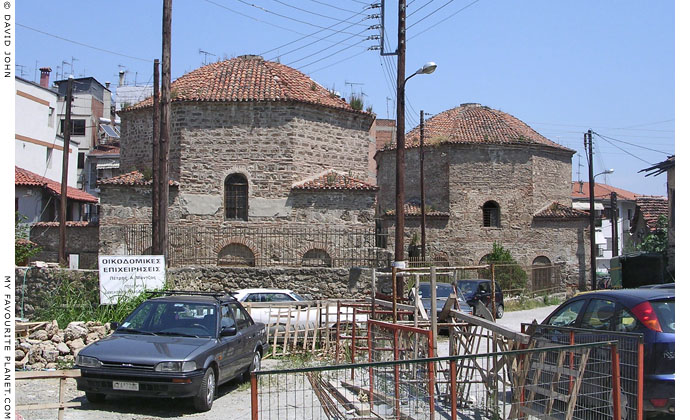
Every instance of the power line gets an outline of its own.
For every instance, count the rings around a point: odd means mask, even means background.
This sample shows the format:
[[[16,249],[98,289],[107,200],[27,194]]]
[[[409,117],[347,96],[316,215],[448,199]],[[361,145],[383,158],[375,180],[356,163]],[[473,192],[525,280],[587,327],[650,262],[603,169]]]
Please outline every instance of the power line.
[[[318,62],[324,59],[329,58],[341,52],[359,45],[355,44],[353,45],[349,45],[345,47],[326,56],[311,62],[300,67],[302,69]],[[308,55],[298,60],[296,60],[288,64],[290,66],[295,63],[303,60],[310,57],[321,53],[340,43],[338,43],[325,48],[321,50],[314,53]],[[359,43],[367,41],[364,39],[359,41]],[[351,37],[341,41],[342,42],[349,40]],[[367,30],[366,28],[363,32]]]
[[[612,141],[616,141],[625,144],[651,151],[664,154],[668,156],[672,154],[667,152],[662,151],[655,149],[645,147],[632,143],[613,138],[606,136],[600,134],[595,132],[599,137],[605,138]]]
[[[330,28],[325,27],[306,21],[298,19],[275,12],[248,2],[244,0],[235,0],[248,6],[255,8],[264,12],[286,19],[290,20],[310,26],[315,27],[322,29],[330,30]],[[352,35],[357,35],[361,36],[362,35],[350,33],[345,34]]]
[[[408,14],[407,14],[406,18],[408,18],[412,16],[434,1],[435,0],[429,0],[428,2],[418,8],[414,11]],[[410,2],[409,4],[408,2],[408,8],[412,3],[414,2]]]
[[[37,32],[58,39],[78,45],[96,50],[103,52],[136,60],[143,61],[148,63],[152,63],[153,61],[116,52],[98,47],[93,46],[80,42],[69,39],[53,34],[46,32],[18,23],[17,22],[17,26]]]
[[[308,37],[312,37],[317,34],[322,32],[327,29],[321,29],[310,34],[305,35],[293,41],[288,42],[282,45],[267,51],[260,53],[261,56],[279,49],[292,44],[300,41]],[[320,38],[315,41],[316,42],[324,40],[336,34],[341,32],[335,32],[330,35],[326,37]],[[332,28],[344,22],[342,21],[334,24],[328,27],[328,29]],[[359,15],[356,14],[347,19],[348,20],[353,17]],[[288,54],[297,50],[293,50],[284,54]],[[314,43],[303,46],[305,47],[313,44]],[[346,27],[346,29],[350,27]]]
[[[325,66],[315,70],[310,71],[308,74],[312,74],[327,68],[332,67],[332,66],[348,60],[355,57],[360,55],[368,51],[368,49],[364,49],[364,50],[359,52],[355,54]]]
[[[294,30],[290,28],[288,28],[269,22],[262,20],[252,16],[235,10],[211,0],[203,0],[218,7],[239,15],[258,22],[281,29],[301,35],[310,36]]]
[[[275,60],[282,56],[287,55],[300,50],[306,48],[319,42],[324,41],[329,38],[339,33],[345,33],[345,30],[355,25],[349,25],[341,30],[330,34],[324,37],[316,39],[316,40],[302,46],[293,49],[287,52],[280,54],[272,59],[271,61]],[[354,35],[340,41],[328,41],[334,43],[330,46],[325,48],[320,51],[302,58],[293,62],[297,62],[305,59],[315,54],[317,54],[342,43],[354,37]],[[345,22],[340,22],[330,26],[332,27]],[[351,47],[357,46],[359,44],[352,44]],[[360,43],[365,40],[359,40]],[[321,30],[317,32],[324,32]],[[367,31],[366,29],[361,32]]]
[[[433,25],[423,30],[408,38],[408,41],[413,39],[422,34],[433,28],[437,27],[440,24],[453,17],[459,13],[465,10],[471,6],[479,2],[481,0],[474,0],[474,1],[455,12]]]
[[[351,13],[355,13],[355,12],[350,10],[338,7],[321,1],[315,0],[309,0],[315,3],[323,5],[339,10]],[[363,14],[363,12],[358,12],[359,14]]]
[[[653,164],[639,157],[620,147],[598,134],[593,132],[595,134],[613,146],[627,154],[647,164],[651,165]]]
[[[285,6],[310,14],[317,16],[326,18],[328,19],[340,21],[339,19],[334,17],[318,13],[305,9],[298,7],[282,1],[280,0],[272,0],[274,1]],[[354,25],[367,26],[363,24],[358,22],[353,24]],[[363,14],[360,12],[356,14]],[[350,23],[352,22],[347,22]]]
[[[449,0],[449,1],[425,16],[419,20],[413,23],[406,28],[408,31],[410,29],[419,23],[420,23],[440,10],[448,5],[454,1],[455,0]]]

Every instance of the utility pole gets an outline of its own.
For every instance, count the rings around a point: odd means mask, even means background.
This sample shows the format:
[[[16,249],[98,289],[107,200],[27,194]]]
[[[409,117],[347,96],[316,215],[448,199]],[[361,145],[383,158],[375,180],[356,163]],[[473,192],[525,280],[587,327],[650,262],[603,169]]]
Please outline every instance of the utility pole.
[[[594,183],[593,160],[592,133],[591,128],[584,136],[585,148],[588,154],[589,186],[589,190],[590,212],[589,216],[590,232],[590,249],[591,259],[590,264],[591,286],[592,290],[596,290],[596,257],[595,222],[594,197]]]
[[[67,198],[67,190],[71,133],[71,109],[72,101],[73,75],[68,78],[66,97],[66,111],[65,122],[63,126],[63,136],[64,142],[63,147],[62,176],[60,206],[59,241],[59,262],[61,266],[67,266],[66,241],[66,220]]]
[[[618,248],[619,248],[618,227],[618,219],[617,198],[617,194],[615,191],[610,194],[611,206],[612,215],[611,213],[612,230],[613,250],[612,256],[614,257],[619,255]]]
[[[422,257],[423,264],[426,262],[426,234],[425,230],[426,224],[425,198],[424,175],[424,111],[420,109],[420,150],[419,154],[420,176],[420,190],[421,212],[421,235]]]
[[[404,181],[405,159],[405,110],[404,105],[405,99],[404,84],[405,86],[406,28],[406,0],[398,0],[398,35],[397,58],[397,80],[396,117],[397,121],[396,128],[396,218],[394,264],[395,268],[405,268],[404,251],[403,247],[404,241]],[[403,295],[403,282],[397,282],[397,276],[394,276],[393,281],[399,296]]]
[[[160,246],[160,186],[159,182],[160,176],[160,120],[159,87],[159,59],[155,59],[153,71],[153,111],[152,144],[152,240],[151,255],[161,255]]]
[[[160,252],[164,257],[167,265],[169,264],[168,257],[167,235],[168,233],[168,209],[169,189],[168,174],[169,166],[170,133],[171,67],[171,31],[172,9],[172,0],[163,0],[162,49],[162,61],[160,114],[161,118],[160,125],[160,193],[160,204],[159,215],[160,219],[159,238]]]

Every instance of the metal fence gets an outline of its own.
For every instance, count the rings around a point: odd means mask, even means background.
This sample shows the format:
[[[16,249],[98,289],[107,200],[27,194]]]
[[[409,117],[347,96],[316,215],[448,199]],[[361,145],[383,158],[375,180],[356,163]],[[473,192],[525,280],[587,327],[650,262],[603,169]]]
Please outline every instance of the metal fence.
[[[168,258],[170,266],[205,265],[266,267],[271,266],[338,267],[386,267],[388,254],[385,250],[376,246],[376,231],[368,228],[334,228],[327,225],[304,227],[288,227],[272,225],[268,226],[224,227],[170,226],[168,240]],[[142,255],[150,253],[151,241],[151,225],[147,224],[116,226],[120,231],[118,237],[123,238],[126,255]]]
[[[423,359],[388,361],[253,372],[251,381],[252,420],[269,419],[452,419],[526,419],[531,418],[556,419],[620,419],[619,382],[617,342],[608,342],[536,348],[497,353],[475,354]],[[498,359],[505,360],[499,367],[493,363]]]
[[[641,334],[583,329],[542,325],[534,326],[530,324],[522,324],[523,332],[530,328],[532,337],[547,345],[552,343],[567,344],[578,344],[614,340],[618,341],[619,367],[621,382],[621,411],[623,419],[643,419],[642,405],[643,391],[644,347],[644,336]],[[609,409],[604,406],[599,411],[605,411]]]

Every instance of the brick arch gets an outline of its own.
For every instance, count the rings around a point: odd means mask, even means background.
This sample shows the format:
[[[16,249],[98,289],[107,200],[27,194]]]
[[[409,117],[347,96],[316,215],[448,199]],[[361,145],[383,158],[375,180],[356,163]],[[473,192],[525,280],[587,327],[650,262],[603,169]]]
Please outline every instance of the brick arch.
[[[327,247],[303,247],[300,251],[299,255],[301,255],[302,261],[303,261],[306,254],[311,251],[321,251],[325,253],[328,257],[329,261],[329,263],[328,267],[333,267],[333,259],[334,261],[333,253],[328,251]]]
[[[256,246],[249,241],[243,238],[236,238],[232,237],[219,242],[214,248],[217,259],[220,260],[220,254],[222,250],[229,246],[234,245],[240,245],[246,247],[252,255],[252,266],[256,266],[260,256],[256,249]]]

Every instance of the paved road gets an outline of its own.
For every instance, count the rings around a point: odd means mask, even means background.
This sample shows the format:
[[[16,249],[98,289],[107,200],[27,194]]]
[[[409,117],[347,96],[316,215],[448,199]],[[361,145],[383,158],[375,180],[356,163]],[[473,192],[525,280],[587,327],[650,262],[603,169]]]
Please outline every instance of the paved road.
[[[534,309],[519,311],[505,312],[503,317],[496,322],[501,325],[512,329],[519,332],[521,323],[531,323],[535,318],[539,324],[555,309],[559,306],[557,305],[548,306]]]

